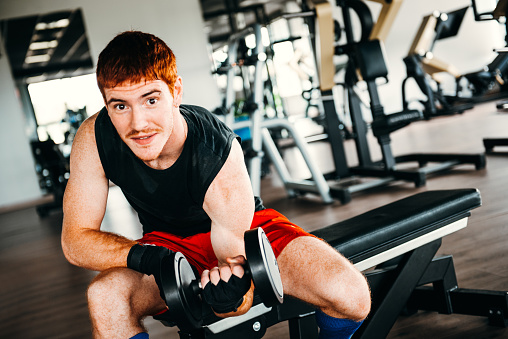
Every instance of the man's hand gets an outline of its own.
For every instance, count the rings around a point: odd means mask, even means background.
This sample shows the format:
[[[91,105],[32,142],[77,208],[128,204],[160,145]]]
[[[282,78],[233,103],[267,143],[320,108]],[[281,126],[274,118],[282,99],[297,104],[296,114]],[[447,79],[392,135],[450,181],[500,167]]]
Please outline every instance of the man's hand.
[[[168,249],[161,246],[135,244],[129,252],[127,259],[127,267],[144,274],[149,275],[153,275],[158,286],[162,299],[165,300],[161,283],[160,272],[161,262],[162,258],[173,252]]]
[[[201,276],[201,284],[203,288],[203,296],[205,300],[219,317],[226,317],[244,314],[249,310],[252,305],[253,295],[253,286],[251,281],[251,277],[246,275],[243,266],[247,260],[242,256],[238,256],[233,258],[227,258],[227,263],[203,272]]]

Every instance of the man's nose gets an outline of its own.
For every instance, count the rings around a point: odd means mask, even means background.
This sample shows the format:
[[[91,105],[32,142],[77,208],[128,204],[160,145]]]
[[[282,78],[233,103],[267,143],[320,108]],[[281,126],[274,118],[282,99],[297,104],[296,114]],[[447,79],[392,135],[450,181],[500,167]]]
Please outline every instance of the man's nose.
[[[140,131],[144,130],[148,125],[146,114],[141,108],[133,108],[131,120],[131,127],[133,130]]]

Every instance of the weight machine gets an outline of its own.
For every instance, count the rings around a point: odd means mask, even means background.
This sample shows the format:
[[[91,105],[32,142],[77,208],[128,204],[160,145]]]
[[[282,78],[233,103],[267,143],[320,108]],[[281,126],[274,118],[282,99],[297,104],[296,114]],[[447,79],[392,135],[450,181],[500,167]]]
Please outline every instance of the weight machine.
[[[250,146],[244,150],[246,156],[248,169],[253,189],[255,195],[260,195],[260,190],[262,171],[262,162],[266,151],[266,156],[270,160],[282,181],[289,196],[295,196],[302,193],[311,193],[318,194],[326,204],[333,202],[333,198],[337,193],[328,184],[325,178],[311,158],[304,139],[286,118],[266,118],[264,112],[263,79],[262,71],[265,67],[266,58],[261,33],[261,24],[257,23],[250,27],[232,35],[228,41],[228,64],[221,67],[227,71],[227,86],[224,104],[227,110],[223,120],[234,130],[249,129],[251,138]],[[300,152],[311,175],[310,179],[303,180],[293,179],[270,132],[277,129],[285,129],[293,139],[297,148]],[[233,83],[237,70],[241,67],[249,67],[254,66],[254,75],[249,98],[246,98],[249,116],[249,120],[235,121],[234,116],[234,106],[236,94]],[[254,34],[256,44],[250,56],[250,61],[246,63],[245,60],[238,60],[238,53],[239,41],[250,34]]]
[[[494,60],[482,70],[466,74],[462,74],[452,65],[434,56],[433,51],[436,42],[457,35],[465,15],[470,6],[447,13],[442,13],[438,11],[424,17],[407,55],[404,59],[407,75],[402,84],[403,104],[405,110],[410,103],[406,96],[405,86],[409,79],[414,79],[422,93],[426,96],[426,100],[421,101],[424,107],[423,113],[427,120],[437,116],[461,113],[472,108],[477,103],[502,98],[508,95],[505,84],[508,80],[508,55],[499,53]],[[506,6],[508,1],[504,0],[499,1],[495,9],[491,12],[479,13],[476,1],[472,0],[472,5],[475,21],[498,20],[506,15]],[[454,77],[456,85],[455,95],[444,95],[442,90],[440,77],[442,73],[447,73]],[[471,94],[464,94],[464,87],[469,90]],[[497,92],[493,90],[496,86],[500,88]],[[504,39],[508,42],[508,36]]]
[[[457,86],[459,86],[459,80],[462,76],[454,66],[436,58],[432,53],[436,42],[443,39],[455,36],[458,32],[468,7],[463,8],[449,13],[441,13],[437,11],[424,17],[420,27],[407,56],[403,60],[406,66],[407,75],[402,84],[402,101],[404,109],[408,109],[410,103],[406,95],[406,87],[407,81],[411,78],[415,80],[421,91],[428,99],[420,101],[424,107],[423,114],[426,119],[430,119],[436,116],[445,115],[451,115],[457,113],[461,113],[469,109],[473,108],[473,104],[469,102],[459,103],[458,105],[454,105],[451,98],[444,95],[441,86],[441,82],[438,78],[438,74],[442,72],[446,72],[452,75],[456,80]],[[433,81],[436,89],[433,88],[431,81]]]
[[[36,164],[35,168],[39,181],[40,188],[47,194],[53,194],[53,201],[42,205],[38,205],[36,209],[37,213],[40,217],[45,217],[53,210],[62,210],[63,198],[68,179],[70,174],[69,161],[63,154],[60,149],[48,135],[48,140],[44,141],[31,141],[31,147],[32,153]]]
[[[373,20],[369,9],[364,2],[352,0],[336,0],[337,4],[342,10],[346,44],[336,45],[334,41],[334,25],[331,6],[328,1],[314,0],[312,5],[316,15],[307,19],[309,27],[314,28],[316,39],[314,44],[319,58],[320,87],[328,126],[328,138],[331,145],[336,172],[330,174],[334,179],[351,178],[378,178],[367,182],[342,187],[343,196],[350,198],[351,193],[359,190],[377,186],[396,180],[413,181],[416,187],[425,185],[427,174],[451,168],[461,164],[473,164],[477,170],[485,167],[485,154],[411,154],[395,157],[392,152],[390,142],[390,133],[424,117],[419,110],[406,110],[386,115],[377,91],[376,78],[387,78],[388,72],[385,63],[382,40],[371,32],[383,32],[387,34],[387,29],[373,29]],[[335,85],[334,80],[333,55],[348,55],[348,63],[344,84],[340,84],[347,90],[349,112],[351,116],[355,144],[359,162],[358,166],[352,167],[348,165],[343,144],[344,140],[341,132],[332,126],[339,126],[332,90]],[[370,107],[373,119],[371,127],[374,135],[377,139],[383,155],[381,161],[372,161],[367,139],[368,127],[363,118],[359,97],[355,90],[356,83],[361,80],[366,82],[370,99]],[[402,1],[385,2],[384,16],[381,25],[390,25]],[[351,11],[359,17],[362,29],[360,41],[354,41]],[[418,163],[417,169],[400,169],[397,165],[405,163]],[[395,6],[390,12],[390,6]],[[435,164],[427,166],[428,162]]]

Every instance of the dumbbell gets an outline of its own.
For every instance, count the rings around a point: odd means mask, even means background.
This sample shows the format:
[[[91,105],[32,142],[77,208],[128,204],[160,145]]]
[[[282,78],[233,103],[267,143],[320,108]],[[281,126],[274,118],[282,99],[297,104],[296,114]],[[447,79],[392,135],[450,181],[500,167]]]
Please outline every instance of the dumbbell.
[[[161,282],[164,298],[167,306],[169,318],[181,329],[199,329],[202,325],[202,305],[200,277],[196,276],[191,266],[182,253],[176,252],[163,258],[161,262]],[[243,267],[246,274],[252,278],[256,292],[267,307],[271,307],[283,302],[283,287],[277,262],[269,241],[263,229],[257,228],[245,232],[244,237],[246,257],[246,263]]]

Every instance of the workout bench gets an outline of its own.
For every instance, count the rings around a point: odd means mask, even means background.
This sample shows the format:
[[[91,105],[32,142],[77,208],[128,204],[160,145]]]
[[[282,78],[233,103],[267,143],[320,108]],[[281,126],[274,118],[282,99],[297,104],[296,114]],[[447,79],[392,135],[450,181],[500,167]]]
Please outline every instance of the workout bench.
[[[456,313],[489,317],[490,325],[506,326],[508,317],[508,295],[506,291],[467,290],[458,287],[452,257],[448,256],[434,258],[443,237],[466,227],[471,210],[481,205],[481,198],[477,189],[458,189],[423,192],[378,208],[352,218],[312,232],[323,239],[345,256],[367,277],[372,293],[372,308],[371,313],[353,337],[358,338],[385,338],[401,312],[429,310],[447,314]],[[315,311],[311,306],[292,298],[286,297],[283,304],[268,308],[255,296],[254,305],[249,312],[241,316],[222,319],[215,317],[209,310],[204,319],[204,327],[191,333],[180,331],[180,338],[262,338],[268,327],[287,320],[291,339],[311,339],[319,337],[314,315]],[[422,286],[432,283],[432,287]]]

